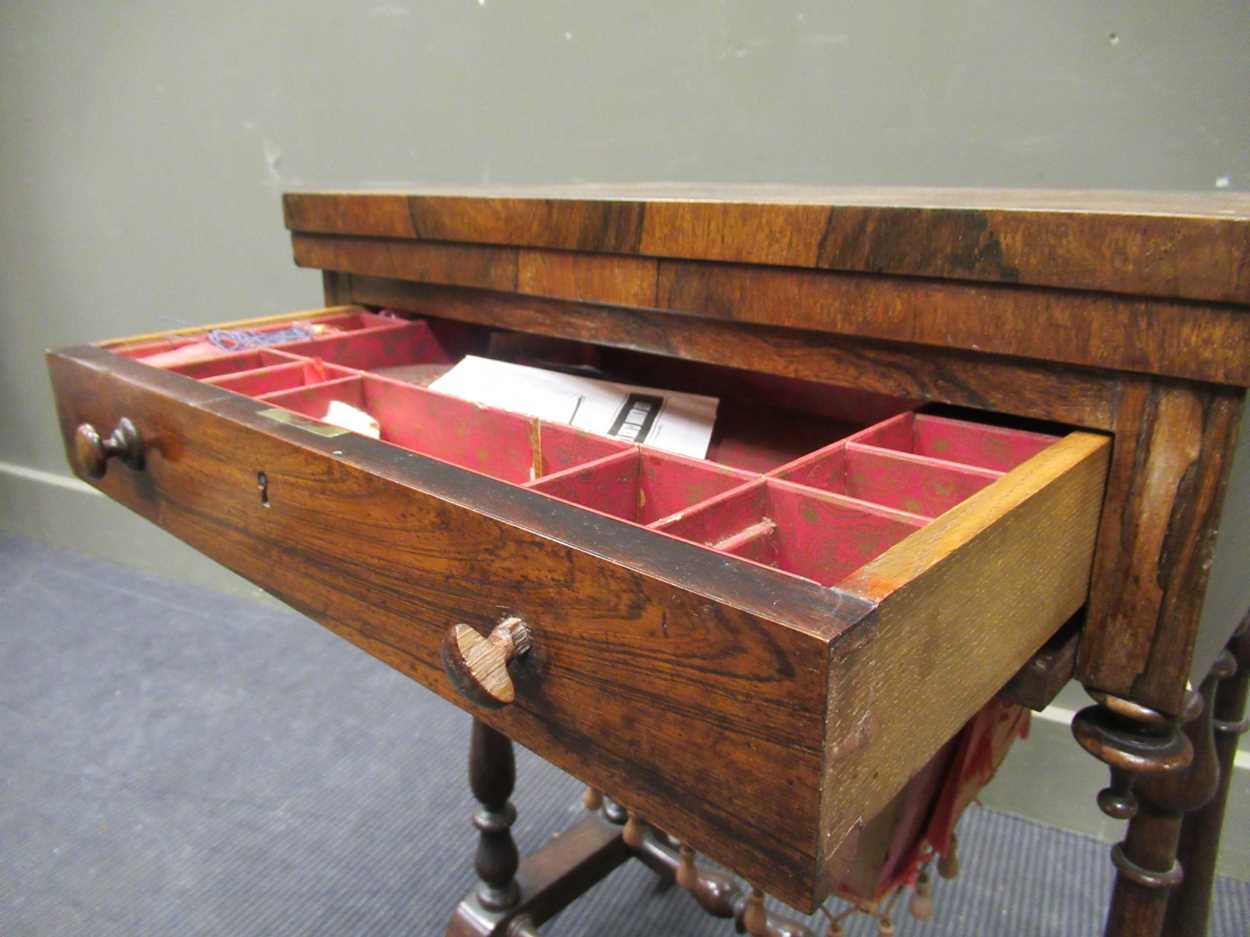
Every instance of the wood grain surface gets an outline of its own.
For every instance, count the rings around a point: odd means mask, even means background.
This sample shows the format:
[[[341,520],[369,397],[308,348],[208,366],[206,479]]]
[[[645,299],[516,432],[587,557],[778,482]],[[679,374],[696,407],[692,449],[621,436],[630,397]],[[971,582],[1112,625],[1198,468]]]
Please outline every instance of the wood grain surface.
[[[754,265],[506,248],[294,233],[293,246],[296,264],[350,274],[442,285],[479,287],[541,297],[656,309],[716,319],[827,332],[895,342],[967,350],[1078,365],[1250,386],[1250,310],[1235,306],[1050,289]]]
[[[973,353],[905,346],[800,330],[745,324],[647,310],[542,299],[514,294],[427,286],[407,281],[349,276],[339,286],[355,302],[392,307],[428,316],[567,339],[856,388],[905,399],[930,400],[1102,429],[1114,426],[1119,382],[1082,368],[1061,368]]]
[[[144,472],[115,468],[97,485],[103,492],[589,784],[626,799],[630,806],[794,904],[811,904],[830,637],[867,613],[863,601],[756,567],[354,434],[325,438],[257,415],[266,405],[89,347],[50,357],[63,433],[86,421],[110,427],[126,413],[142,428],[149,451]],[[510,613],[525,619],[535,645],[511,670],[518,700],[503,709],[478,709],[458,694],[444,675],[439,652],[446,629],[462,621],[484,632]],[[257,472],[267,477],[267,505],[257,495]],[[777,788],[778,765],[787,766],[784,793]]]
[[[424,285],[404,281],[343,274],[341,299],[372,305],[388,305],[423,314],[847,386],[905,398],[943,402],[1114,432],[1116,440],[1077,671],[1082,682],[1172,714],[1180,712],[1201,608],[1244,397],[1242,390],[1006,358],[974,352],[922,347],[638,309]],[[1244,346],[1232,345],[1229,352],[1249,361]],[[1218,623],[1228,637],[1236,621]]]
[[[212,328],[231,329],[255,327],[291,321],[311,320],[365,311],[362,307],[340,304],[328,304],[327,308],[322,308],[242,318],[213,324]],[[96,343],[99,347],[108,348],[156,340],[202,333],[205,329],[205,325],[186,326],[111,339]]]
[[[1219,531],[1221,511],[1244,400],[1242,392],[1186,384],[1124,380],[1117,409],[1114,452],[1109,479],[1110,496],[1103,512],[1086,625],[1078,655],[1077,674],[1082,682],[1175,715],[1180,713],[1206,585]],[[1215,623],[1230,636],[1238,621]]]
[[[85,421],[107,428],[126,415],[143,431],[148,459],[142,472],[119,466],[96,484],[102,491],[434,691],[797,907],[812,908],[851,861],[847,841],[1005,681],[1085,596],[1080,557],[1097,516],[1067,509],[1069,491],[1090,473],[1070,452],[1105,449],[1105,439],[1079,434],[1044,451],[933,522],[942,541],[889,552],[848,590],[817,586],[355,434],[326,437],[262,415],[268,405],[89,346],[49,356],[65,440]],[[450,626],[463,621],[481,635],[510,615],[523,619],[534,644],[508,668],[516,699],[502,709],[481,709],[455,691],[441,666],[440,649]],[[1019,602],[989,604],[975,627],[963,624],[969,595],[992,575],[991,595],[1020,594]],[[1077,567],[1051,562],[1050,543],[1067,532]],[[916,691],[930,692],[920,732],[914,711],[897,703]],[[936,630],[948,630],[949,650],[934,658]],[[1030,583],[1015,590],[1002,588],[1028,565]],[[966,687],[941,698],[932,688],[958,682]],[[975,657],[979,677],[965,680],[962,666]],[[874,784],[846,786],[847,779],[872,775]],[[917,665],[931,689],[915,686]],[[1046,509],[1048,536],[1036,535]]]
[[[1237,193],[1149,193],[886,189],[808,189],[797,187],[577,186],[546,189],[408,193],[289,193],[283,197],[287,228],[299,232],[506,245],[1042,286],[1235,303],[1250,303],[1250,197]]]
[[[841,867],[836,836],[884,809],[898,788],[884,779],[908,779],[1085,603],[1111,444],[1105,436],[1074,432],[889,550],[844,581],[841,587],[875,605],[872,641],[852,631],[834,644],[825,768],[827,780],[821,811],[826,850],[822,855],[833,878]],[[908,713],[908,719],[882,719],[882,713]]]
[[[608,347],[619,357],[650,355],[1105,431],[1070,435],[898,544],[836,588],[825,589],[354,434],[327,439],[261,416],[266,405],[87,346],[49,356],[67,449],[80,422],[106,434],[126,415],[141,427],[147,456],[143,471],[115,463],[96,487],[443,696],[793,905],[809,910],[848,866],[859,832],[923,764],[1087,600],[1075,671],[1084,684],[1173,716],[1180,714],[1250,369],[1250,198],[1240,195],[709,188],[581,189],[408,194],[297,193],[283,199],[298,264],[322,269],[327,300],[436,316],[438,328],[478,341],[495,328]],[[526,619],[535,647],[509,668],[517,700],[500,710],[479,709],[457,694],[440,668],[439,644],[450,625],[464,621],[483,635],[508,614]],[[305,312],[229,324],[248,325],[317,315]]]

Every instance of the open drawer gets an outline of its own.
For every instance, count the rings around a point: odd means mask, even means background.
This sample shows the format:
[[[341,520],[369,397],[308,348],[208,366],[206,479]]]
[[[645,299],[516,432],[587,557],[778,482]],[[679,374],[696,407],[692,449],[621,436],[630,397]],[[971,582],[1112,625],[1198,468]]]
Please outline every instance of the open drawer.
[[[686,459],[453,399],[422,386],[420,372],[452,361],[476,337],[448,324],[383,317],[353,307],[267,320],[260,328],[290,331],[265,348],[209,349],[201,333],[114,342],[50,353],[49,362],[67,451],[77,473],[112,497],[346,638],[795,906],[810,909],[840,878],[863,822],[880,811],[922,766],[1085,601],[1109,450],[1109,440],[1089,433],[1043,434],[898,408],[803,435],[802,447],[766,450],[726,437],[707,460]],[[511,618],[523,621],[533,645],[507,666],[512,701],[484,707],[456,687],[443,666],[443,647],[460,623],[480,635]],[[367,412],[380,424],[380,440],[322,422],[335,400]]]

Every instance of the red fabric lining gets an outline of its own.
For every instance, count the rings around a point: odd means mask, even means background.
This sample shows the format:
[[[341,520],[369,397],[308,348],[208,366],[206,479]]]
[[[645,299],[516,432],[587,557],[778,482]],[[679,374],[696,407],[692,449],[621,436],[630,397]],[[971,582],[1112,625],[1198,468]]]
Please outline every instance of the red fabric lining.
[[[875,893],[870,896],[860,895],[848,888],[839,888],[839,895],[856,904],[868,900],[876,904],[898,888],[913,885],[922,867],[935,855],[945,855],[950,851],[955,827],[963,812],[992,778],[1015,739],[1027,737],[1030,715],[1026,708],[996,697],[971,719],[954,739],[940,751],[911,783],[912,790],[896,822],[895,836],[878,877]],[[928,815],[918,836],[916,815],[923,812]]]

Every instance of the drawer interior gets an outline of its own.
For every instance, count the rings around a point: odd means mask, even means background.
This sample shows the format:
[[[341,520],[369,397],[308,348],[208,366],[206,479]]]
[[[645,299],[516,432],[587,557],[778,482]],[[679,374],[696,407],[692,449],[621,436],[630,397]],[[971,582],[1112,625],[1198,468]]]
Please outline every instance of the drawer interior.
[[[1055,442],[1056,436],[912,410],[822,385],[817,390],[784,381],[756,389],[752,402],[724,397],[707,460],[686,458],[449,396],[423,386],[457,360],[460,348],[425,321],[362,311],[264,326],[265,347],[236,348],[247,336],[227,329],[117,345],[111,351],[321,421],[335,400],[367,413],[377,424],[382,441],[732,556],[825,586],[837,584],[908,536]],[[718,393],[717,374],[656,368],[619,377],[674,389]]]
[[[592,340],[575,341],[446,318],[340,308],[111,342],[50,355],[62,434],[78,473],[108,494],[449,700],[467,705],[441,668],[441,647],[453,622],[487,633],[505,612],[526,620],[538,650],[509,668],[518,690],[513,706],[473,714],[713,857],[790,903],[811,907],[849,874],[861,833],[1086,599],[1110,448],[1106,437],[996,415],[939,408],[850,388],[645,353]],[[438,393],[429,382],[467,354],[720,400],[705,459],[682,457]],[[124,463],[98,479],[78,449],[82,425],[117,426],[125,416],[151,445],[142,470]],[[354,435],[326,412],[346,405],[379,441]],[[777,764],[786,764],[786,797],[777,798]],[[690,757],[694,736],[717,758]],[[711,783],[724,797],[700,797]]]

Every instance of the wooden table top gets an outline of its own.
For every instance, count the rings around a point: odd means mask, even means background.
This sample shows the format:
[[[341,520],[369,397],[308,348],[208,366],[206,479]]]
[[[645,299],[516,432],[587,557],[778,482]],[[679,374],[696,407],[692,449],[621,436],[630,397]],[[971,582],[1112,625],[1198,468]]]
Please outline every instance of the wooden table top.
[[[973,190],[630,187],[590,187],[420,193],[288,193],[284,198],[286,224],[292,233],[296,263],[352,277],[353,288],[342,301],[395,302],[390,289],[366,279],[491,290],[534,297],[658,311],[759,326],[773,326],[1242,387],[1250,384],[1250,196],[1233,193],[1038,192]]]
[[[1250,194],[1216,193],[878,188],[821,188],[788,186],[576,185],[552,187],[426,190],[421,192],[309,192],[284,195],[286,226],[298,232],[490,244],[1046,286],[1250,305]]]

